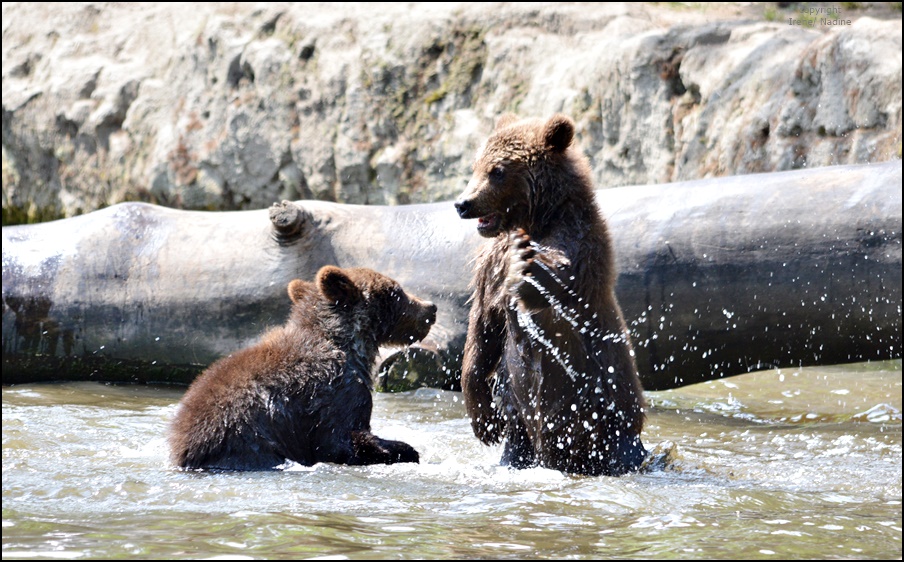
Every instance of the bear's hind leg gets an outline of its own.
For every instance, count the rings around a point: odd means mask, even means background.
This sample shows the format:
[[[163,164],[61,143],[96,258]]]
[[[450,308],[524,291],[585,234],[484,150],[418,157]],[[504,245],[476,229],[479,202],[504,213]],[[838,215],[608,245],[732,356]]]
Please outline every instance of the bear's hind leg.
[[[624,432],[624,437],[620,438],[619,445],[609,467],[609,474],[615,476],[637,471],[641,466],[648,453],[644,447],[639,436],[631,436]]]

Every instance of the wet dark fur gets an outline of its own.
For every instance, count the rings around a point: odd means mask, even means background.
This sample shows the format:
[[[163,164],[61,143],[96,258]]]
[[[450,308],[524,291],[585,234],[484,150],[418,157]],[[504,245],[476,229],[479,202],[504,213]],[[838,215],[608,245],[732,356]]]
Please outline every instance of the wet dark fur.
[[[393,280],[367,269],[340,269],[329,265],[320,270],[315,282],[292,281],[287,288],[293,303],[288,323],[265,334],[261,342],[215,362],[192,383],[181,401],[169,435],[172,462],[180,467],[239,470],[271,469],[289,460],[304,465],[326,462],[354,465],[419,461],[419,454],[406,443],[381,439],[371,433],[372,393],[371,369],[380,345],[407,345],[426,336],[435,319],[436,306],[407,295]]]
[[[638,469],[646,453],[640,440],[645,405],[626,326],[614,294],[616,271],[611,239],[594,197],[587,160],[571,145],[574,129],[570,118],[557,114],[547,121],[503,117],[477,157],[468,187],[455,206],[463,218],[478,218],[478,231],[493,240],[478,256],[462,376],[464,398],[476,436],[487,444],[505,439],[503,462],[515,467],[542,466],[576,474],[617,475]],[[524,321],[527,316],[540,330],[540,335],[530,333]],[[578,314],[561,314],[554,305],[580,310]],[[523,279],[531,275],[542,285],[542,292]],[[548,266],[548,275],[538,269],[537,260]]]

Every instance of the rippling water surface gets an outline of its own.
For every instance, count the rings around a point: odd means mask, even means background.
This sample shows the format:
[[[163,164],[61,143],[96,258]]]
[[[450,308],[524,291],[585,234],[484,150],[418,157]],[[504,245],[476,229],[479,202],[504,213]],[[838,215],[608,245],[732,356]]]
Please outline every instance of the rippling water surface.
[[[377,394],[373,426],[379,436],[407,441],[421,452],[421,464],[357,468],[322,464],[266,473],[194,473],[175,470],[167,463],[164,433],[184,389],[83,383],[5,387],[2,392],[2,558],[397,558],[764,558],[900,558],[902,553],[902,361],[861,365],[768,371],[648,395],[652,405],[644,435],[646,447],[673,454],[665,469],[618,478],[569,477],[546,469],[514,471],[497,465],[502,449],[484,447],[472,436],[459,393],[424,389],[398,395]]]

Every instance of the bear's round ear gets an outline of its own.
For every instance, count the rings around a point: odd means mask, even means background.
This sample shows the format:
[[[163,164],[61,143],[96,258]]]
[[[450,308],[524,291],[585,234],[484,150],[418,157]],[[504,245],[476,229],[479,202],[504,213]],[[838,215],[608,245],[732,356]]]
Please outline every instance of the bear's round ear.
[[[574,123],[569,117],[562,114],[554,114],[544,126],[543,135],[545,146],[549,149],[555,152],[563,152],[569,147],[573,139],[574,133]]]
[[[340,268],[333,266],[324,266],[318,273],[316,277],[316,283],[324,297],[335,304],[346,305],[352,304],[360,298],[360,291],[351,278]]]
[[[494,130],[499,130],[518,121],[518,117],[513,113],[504,113],[496,121]]]
[[[300,280],[301,279],[293,279],[288,286],[288,293],[293,303],[298,303],[304,299],[308,295],[309,295],[315,291],[315,287],[313,283]]]

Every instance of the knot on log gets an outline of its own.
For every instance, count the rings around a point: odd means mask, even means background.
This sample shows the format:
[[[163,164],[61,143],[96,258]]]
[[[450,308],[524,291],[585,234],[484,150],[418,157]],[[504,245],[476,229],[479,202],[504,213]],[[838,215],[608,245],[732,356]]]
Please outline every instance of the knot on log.
[[[306,218],[306,213],[297,205],[290,201],[285,200],[280,203],[274,203],[269,210],[269,215],[273,228],[271,234],[275,241],[282,245],[289,244],[296,241],[302,236],[303,228]]]

